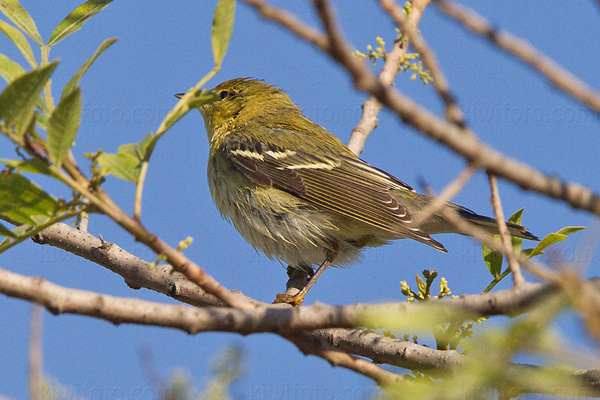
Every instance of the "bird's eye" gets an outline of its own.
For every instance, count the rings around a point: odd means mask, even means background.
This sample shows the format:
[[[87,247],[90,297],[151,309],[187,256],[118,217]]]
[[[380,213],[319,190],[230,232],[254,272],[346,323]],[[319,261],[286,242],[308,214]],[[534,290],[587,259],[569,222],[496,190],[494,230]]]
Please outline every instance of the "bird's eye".
[[[231,96],[231,92],[224,90],[222,91],[220,91],[218,95],[219,95],[220,99],[224,99]]]

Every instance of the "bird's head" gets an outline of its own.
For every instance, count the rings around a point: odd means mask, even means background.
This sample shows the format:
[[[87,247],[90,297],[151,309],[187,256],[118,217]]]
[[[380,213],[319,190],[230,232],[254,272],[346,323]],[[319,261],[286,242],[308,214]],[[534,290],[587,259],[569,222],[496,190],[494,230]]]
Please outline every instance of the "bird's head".
[[[224,129],[228,130],[254,123],[263,125],[277,122],[279,120],[293,116],[301,115],[299,108],[293,103],[285,92],[276,87],[257,79],[243,78],[236,78],[219,84],[211,90],[219,99],[212,103],[198,107],[203,116],[210,140],[215,131]]]

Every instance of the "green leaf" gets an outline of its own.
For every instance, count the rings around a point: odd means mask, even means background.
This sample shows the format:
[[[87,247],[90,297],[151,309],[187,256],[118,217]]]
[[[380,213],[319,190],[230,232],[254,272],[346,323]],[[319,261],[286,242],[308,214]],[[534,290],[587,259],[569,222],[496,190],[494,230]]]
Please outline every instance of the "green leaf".
[[[503,255],[500,253],[494,251],[489,247],[485,245],[482,245],[482,253],[484,262],[492,276],[497,280],[500,276],[503,260]],[[494,239],[497,243],[501,243],[500,235],[494,235]]]
[[[16,28],[2,20],[0,20],[0,29],[15,45],[20,51],[32,67],[35,68],[38,66],[31,48],[28,41],[22,33]]]
[[[86,21],[106,7],[112,0],[91,0],[84,3],[71,12],[58,26],[53,32],[48,42],[48,46],[51,46],[59,42],[74,32],[80,29],[84,23]]]
[[[35,24],[33,20],[24,8],[20,4],[18,0],[0,0],[0,9],[8,19],[9,19],[29,36],[42,47],[43,42]]]
[[[509,218],[508,222],[510,222],[518,225],[522,225],[522,216],[524,209],[525,208],[522,208],[516,212]],[[512,246],[515,252],[519,253],[521,251],[522,245],[522,238],[511,236],[511,240]]]
[[[16,235],[4,226],[1,223],[0,226],[0,236],[9,237],[16,237]]]
[[[36,124],[41,128],[46,131],[48,130],[48,119],[45,114],[36,111],[35,115],[36,119]],[[43,103],[42,99],[40,97],[40,101],[38,101],[38,107],[40,107],[39,103]]]
[[[424,297],[426,293],[427,289],[427,285],[425,281],[417,274],[416,277],[416,281],[419,292]]]
[[[6,165],[10,168],[32,173],[37,173],[54,176],[49,167],[44,161],[38,158],[32,158],[34,159],[18,160],[4,159],[0,159],[0,163],[2,163]]]
[[[19,223],[24,224],[34,225],[41,220],[45,220],[55,214],[59,209],[59,203],[50,195],[20,174],[5,171],[0,174],[0,214],[12,219]]]
[[[544,254],[543,250],[554,244],[555,244],[564,240],[571,234],[585,229],[585,227],[578,226],[574,227],[569,226],[559,230],[558,232],[549,234],[543,240],[538,243],[536,247],[530,250],[529,257],[533,257],[539,255]]]
[[[114,43],[119,39],[116,38],[111,38],[105,40],[99,47],[96,51],[79,69],[72,77],[69,81],[64,87],[61,95],[61,99],[67,96],[78,84],[80,80],[85,73],[96,59],[107,49]]]
[[[62,99],[50,117],[47,135],[47,150],[50,158],[53,163],[60,166],[68,154],[69,150],[72,145],[79,128],[81,109],[81,93],[79,87],[76,87],[68,96]]]
[[[111,174],[127,181],[137,183],[140,174],[142,161],[147,161],[150,152],[155,143],[156,136],[150,132],[146,137],[139,142],[126,144],[120,146],[116,154],[107,153],[103,153],[98,156],[97,160],[100,166],[104,168]]]
[[[565,240],[568,236],[563,234],[557,233],[551,233],[541,240],[531,252],[528,256],[533,257],[545,253],[542,251],[552,245]]]
[[[140,160],[136,157],[130,154],[124,153],[111,154],[107,153],[102,153],[97,157],[97,161],[101,167],[105,168],[110,174],[127,181],[135,183],[138,179],[140,174]]]
[[[17,124],[20,132],[24,123],[28,123],[34,111],[34,107],[45,84],[49,79],[59,61],[56,61],[40,69],[35,69],[17,78],[6,87],[0,95],[0,119],[4,119],[8,126],[19,117],[22,122]]]
[[[521,208],[521,209],[514,213],[508,220],[508,222],[514,223],[520,225],[522,224],[522,216],[524,209],[525,208]]]
[[[200,90],[188,101],[188,105],[190,109],[213,103],[220,100],[219,96],[211,90]]]
[[[8,83],[12,82],[13,80],[22,75],[25,74],[25,70],[17,63],[8,58],[4,54],[0,54],[0,76]]]
[[[534,249],[532,248],[528,248],[530,249],[526,249],[522,250],[522,253],[529,257],[531,257],[531,254]],[[544,254],[543,250],[540,254]]]
[[[184,115],[190,110],[197,107],[215,102],[221,99],[216,94],[209,90],[200,90],[183,106],[177,110],[177,112],[171,115],[168,115],[165,123],[165,127],[163,133],[172,126]],[[161,136],[156,136],[154,140],[156,142]],[[152,148],[155,147],[153,143]]]
[[[577,226],[573,227],[569,226],[559,230],[557,233],[560,234],[567,235],[567,236],[573,233],[576,233],[586,228],[582,226]]]
[[[119,147],[118,153],[122,154],[126,154],[130,155],[134,157],[139,161],[146,161],[148,149],[153,140],[155,136],[150,132],[146,137],[139,142],[135,143],[125,144]]]
[[[235,0],[220,0],[217,5],[213,18],[212,33],[211,38],[215,65],[220,66],[229,44],[233,28],[236,2]]]

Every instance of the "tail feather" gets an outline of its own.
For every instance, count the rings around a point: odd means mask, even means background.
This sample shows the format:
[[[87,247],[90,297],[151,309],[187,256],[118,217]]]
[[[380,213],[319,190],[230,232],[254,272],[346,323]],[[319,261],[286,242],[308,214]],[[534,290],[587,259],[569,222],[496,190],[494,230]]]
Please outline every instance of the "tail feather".
[[[497,220],[495,219],[479,215],[470,210],[461,207],[458,211],[461,217],[475,224],[491,233],[498,234],[498,229]],[[531,233],[527,228],[517,224],[506,222],[509,233],[513,236],[531,240],[539,241],[539,238]]]

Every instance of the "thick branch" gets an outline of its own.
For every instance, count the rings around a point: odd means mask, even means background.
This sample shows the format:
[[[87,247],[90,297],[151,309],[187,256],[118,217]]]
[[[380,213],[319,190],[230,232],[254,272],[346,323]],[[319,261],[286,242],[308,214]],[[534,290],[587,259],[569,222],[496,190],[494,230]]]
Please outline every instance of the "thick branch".
[[[294,343],[305,355],[312,354],[325,359],[333,366],[341,366],[359,373],[372,379],[379,385],[383,387],[401,382],[404,378],[397,374],[388,371],[378,366],[374,363],[363,359],[352,356],[349,352],[341,351],[325,339],[318,338],[313,334],[308,333],[304,334],[287,336],[287,339]]]
[[[407,368],[422,370],[450,370],[467,362],[467,357],[453,351],[434,350],[429,348],[359,330],[323,330],[312,332],[294,332],[290,330],[275,328],[279,323],[269,324],[283,315],[299,316],[317,310],[314,314],[322,321],[319,308],[331,308],[330,306],[316,305],[307,307],[271,309],[267,307],[256,307],[252,309],[210,308],[203,309],[154,303],[135,299],[121,298],[61,287],[39,278],[30,278],[0,269],[0,292],[41,304],[54,313],[69,313],[87,315],[105,319],[116,324],[129,323],[168,327],[182,330],[192,334],[204,331],[224,331],[245,334],[260,332],[276,332],[294,343],[306,354],[314,354],[324,358],[334,365],[343,366],[370,377],[380,384],[384,385],[400,381],[401,377],[366,361],[352,356],[345,352],[355,352],[370,358],[377,362],[383,362]],[[582,378],[587,386],[593,388],[598,386],[597,373],[577,371],[573,375]],[[376,349],[378,353],[375,357],[368,352],[369,347]],[[508,368],[523,368],[523,366],[512,365]],[[354,306],[334,307],[339,310]]]
[[[87,232],[81,231],[63,223],[58,223],[44,230],[32,238],[36,243],[54,246],[91,261],[104,267],[118,274],[123,277],[128,286],[137,289],[142,287],[160,292],[180,301],[198,306],[220,306],[224,305],[219,299],[203,290],[180,273],[174,271],[170,265],[160,265],[151,270],[149,262],[143,260],[124,250],[117,245],[100,239]],[[235,291],[229,293],[243,301],[258,303],[254,300]]]
[[[217,299],[198,289],[196,285],[188,281],[181,274],[173,273],[169,265],[162,265],[152,269],[146,261],[140,259],[114,244],[108,243],[99,239],[87,232],[82,232],[66,224],[60,223],[43,231],[35,238],[38,243],[48,244],[65,250],[103,266],[123,277],[128,285],[137,288],[144,287],[162,293],[189,304],[200,307],[223,305]],[[450,307],[457,307],[465,312],[481,315],[514,314],[522,312],[529,306],[554,290],[551,285],[527,284],[517,290],[501,291],[446,300],[443,302]],[[274,309],[282,309],[283,305],[269,305],[251,299],[255,304]],[[398,307],[414,307],[420,305],[407,303],[398,303]],[[347,326],[355,326],[357,321],[347,321]],[[250,299],[238,292],[231,292],[246,299]],[[342,306],[348,309],[358,306]],[[342,309],[335,308],[334,314]],[[364,307],[380,307],[378,306],[360,306]],[[371,309],[370,312],[382,310]]]
[[[41,278],[29,278],[0,268],[0,292],[8,296],[24,299],[43,305],[51,312],[57,314],[63,313],[93,316],[115,323],[125,322],[146,325],[166,326],[194,333],[209,331],[235,332],[243,334],[262,332],[285,333],[324,328],[351,328],[366,324],[373,328],[379,328],[387,325],[382,321],[366,322],[366,316],[380,315],[388,318],[407,319],[428,315],[428,323],[438,324],[469,315],[474,319],[486,315],[506,314],[511,315],[523,312],[552,291],[551,286],[538,284],[523,285],[519,289],[424,303],[387,303],[375,305],[361,305],[332,306],[319,303],[303,307],[285,307],[265,306],[248,309],[233,309],[222,307],[195,308],[162,304],[130,298],[119,298],[82,290],[65,288],[46,281]]]

